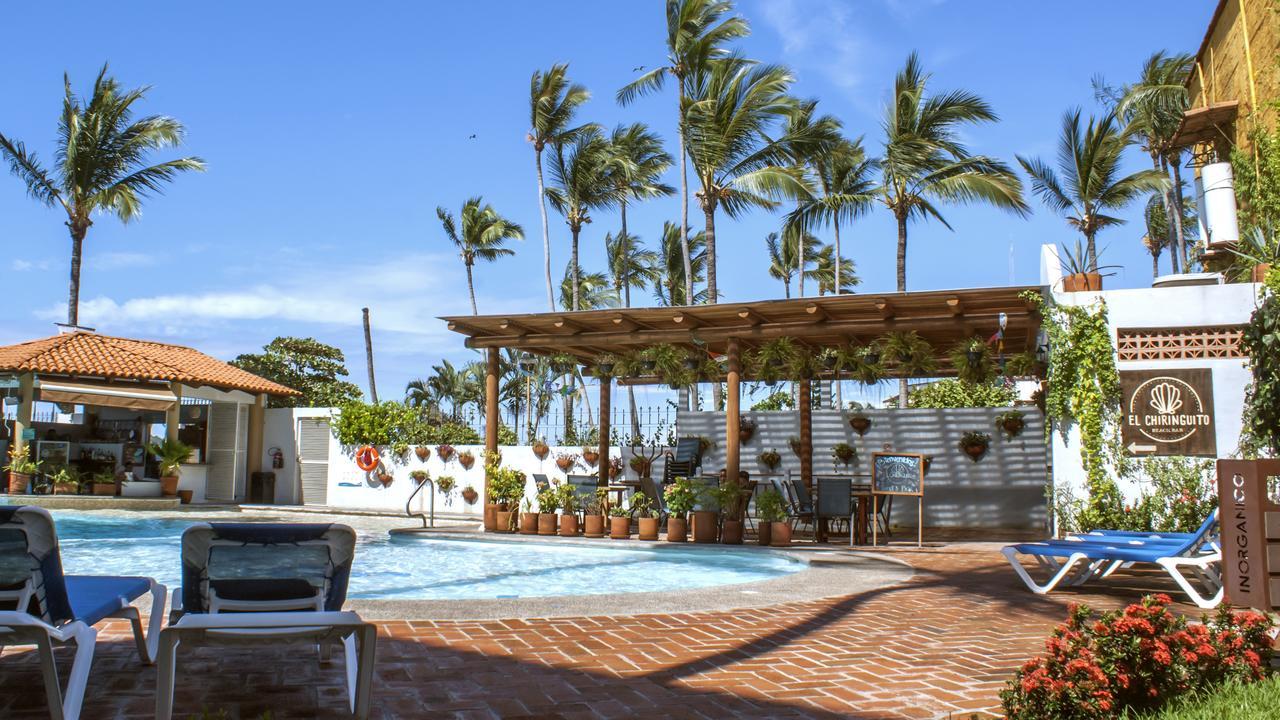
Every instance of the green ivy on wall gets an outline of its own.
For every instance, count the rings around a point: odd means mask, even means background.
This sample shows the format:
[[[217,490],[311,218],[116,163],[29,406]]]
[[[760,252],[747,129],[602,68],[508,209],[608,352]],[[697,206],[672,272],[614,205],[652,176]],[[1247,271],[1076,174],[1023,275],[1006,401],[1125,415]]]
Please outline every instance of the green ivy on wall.
[[[1259,302],[1242,334],[1241,347],[1248,356],[1253,379],[1247,391],[1243,419],[1244,431],[1240,447],[1244,455],[1268,454],[1272,457],[1280,457],[1280,269],[1273,268],[1268,274]]]
[[[1022,297],[1039,308],[1049,343],[1048,386],[1045,401],[1046,417],[1064,439],[1073,426],[1078,426],[1081,440],[1080,454],[1089,495],[1076,520],[1081,528],[1118,527],[1123,513],[1123,500],[1112,475],[1124,474],[1126,467],[1119,437],[1121,393],[1105,303],[1100,302],[1092,307],[1051,305],[1038,292],[1027,292]]]

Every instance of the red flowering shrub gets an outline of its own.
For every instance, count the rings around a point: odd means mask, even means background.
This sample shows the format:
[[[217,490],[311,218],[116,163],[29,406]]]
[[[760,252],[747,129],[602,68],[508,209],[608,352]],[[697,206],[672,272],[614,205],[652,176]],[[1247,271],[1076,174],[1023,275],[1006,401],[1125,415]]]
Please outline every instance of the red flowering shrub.
[[[1268,617],[1252,612],[1235,613],[1223,607],[1213,619],[1205,616],[1202,624],[1189,624],[1186,618],[1169,610],[1171,599],[1163,594],[1144,597],[1141,602],[1096,617],[1086,606],[1071,606],[1067,622],[1057,628],[1046,642],[1046,655],[1026,662],[1000,696],[1009,720],[1095,720],[1114,717],[1125,708],[1144,709],[1157,707],[1173,696],[1205,690],[1229,680],[1249,682],[1262,678],[1271,654]]]

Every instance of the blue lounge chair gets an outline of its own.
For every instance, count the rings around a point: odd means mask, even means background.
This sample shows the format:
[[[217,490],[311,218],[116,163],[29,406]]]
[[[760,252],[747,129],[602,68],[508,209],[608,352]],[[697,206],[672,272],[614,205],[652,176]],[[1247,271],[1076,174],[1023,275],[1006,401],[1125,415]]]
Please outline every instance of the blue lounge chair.
[[[33,645],[37,646],[51,718],[73,720],[79,717],[98,633],[93,626],[107,618],[127,618],[131,623],[139,655],[145,664],[154,663],[167,600],[167,588],[147,577],[67,576],[63,573],[55,526],[51,515],[42,508],[31,506],[0,506],[0,645]],[[75,643],[76,650],[64,697],[54,661],[53,645]],[[152,602],[148,626],[145,633],[138,608],[132,603],[150,593]]]
[[[1179,538],[1119,535],[1077,535],[1069,539],[1017,544],[1004,547],[1002,552],[1029,589],[1038,594],[1048,594],[1060,584],[1079,585],[1096,578],[1105,578],[1120,568],[1138,564],[1156,564],[1166,571],[1193,602],[1202,608],[1216,607],[1223,599],[1223,584],[1220,574],[1221,552],[1214,534],[1218,519],[1216,509],[1195,532]],[[1044,583],[1037,583],[1020,561],[1019,556],[1028,556],[1050,574]]]
[[[156,709],[156,720],[171,719],[178,645],[307,643],[319,647],[321,661],[327,661],[329,648],[336,642],[344,645],[350,710],[358,718],[368,718],[376,641],[375,627],[352,612],[343,610],[357,537],[349,526],[337,524],[214,524],[194,524],[182,536],[182,595],[175,591],[174,608],[182,616],[161,633]]]

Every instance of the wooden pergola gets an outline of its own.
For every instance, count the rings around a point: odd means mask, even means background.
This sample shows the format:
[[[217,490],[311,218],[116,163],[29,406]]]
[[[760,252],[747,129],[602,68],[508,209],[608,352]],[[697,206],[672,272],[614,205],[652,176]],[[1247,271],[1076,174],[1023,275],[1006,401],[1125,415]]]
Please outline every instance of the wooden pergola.
[[[452,331],[466,335],[466,347],[486,350],[486,448],[496,451],[498,431],[498,358],[500,349],[511,348],[538,355],[568,355],[589,366],[604,354],[620,354],[662,344],[724,356],[726,393],[725,449],[727,478],[737,477],[739,469],[739,423],[742,380],[752,379],[742,361],[743,354],[776,338],[791,338],[801,349],[816,353],[825,348],[867,343],[891,331],[914,331],[929,342],[937,355],[935,377],[955,374],[949,356],[952,346],[967,339],[994,335],[1004,318],[1004,353],[1013,354],[1035,350],[1040,328],[1039,312],[1021,296],[1028,291],[1043,292],[1039,285],[939,291],[835,296],[661,308],[636,308],[528,314],[441,317]],[[810,379],[798,378],[800,403],[801,472],[807,483],[812,474],[812,449],[808,424]],[[600,378],[600,457],[609,458],[609,408],[612,380]],[[663,382],[658,377],[637,377],[619,381],[630,384]]]

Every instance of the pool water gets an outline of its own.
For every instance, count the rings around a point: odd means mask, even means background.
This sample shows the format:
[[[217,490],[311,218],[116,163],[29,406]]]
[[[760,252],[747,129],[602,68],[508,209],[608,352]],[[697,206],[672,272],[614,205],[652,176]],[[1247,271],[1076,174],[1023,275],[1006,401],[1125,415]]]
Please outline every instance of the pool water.
[[[598,546],[564,543],[392,536],[382,528],[360,528],[362,518],[343,519],[357,529],[358,541],[348,597],[355,599],[480,599],[667,591],[763,581],[803,570],[808,564],[777,553],[720,547],[712,549],[684,549],[647,543],[600,540]],[[177,517],[137,513],[84,511],[54,511],[66,574],[146,575],[176,589],[180,584],[180,535],[187,526],[203,519],[189,515]]]

